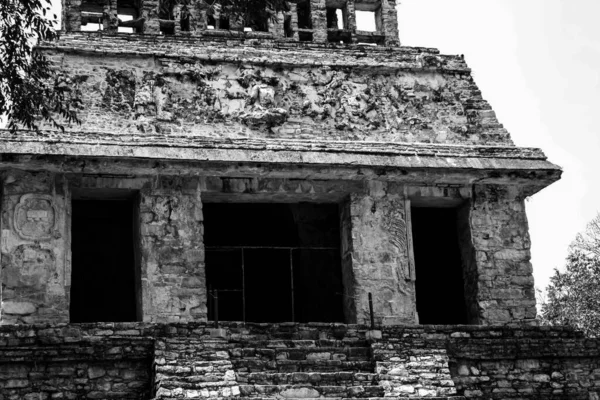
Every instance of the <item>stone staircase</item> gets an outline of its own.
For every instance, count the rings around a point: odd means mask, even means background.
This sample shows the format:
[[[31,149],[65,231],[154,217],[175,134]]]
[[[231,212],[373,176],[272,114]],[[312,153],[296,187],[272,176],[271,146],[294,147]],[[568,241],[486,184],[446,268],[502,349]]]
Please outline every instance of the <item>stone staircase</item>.
[[[319,339],[261,340],[251,339],[238,342],[238,347],[233,350],[231,360],[234,367],[242,396],[254,398],[316,398],[320,397],[337,398],[370,398],[383,396],[383,388],[379,386],[377,376],[374,372],[374,364],[371,357],[371,350],[368,342],[356,339]]]
[[[413,350],[408,358],[404,352],[397,358],[385,356],[390,353],[382,342],[372,344],[365,340],[364,331],[356,334],[315,329],[280,331],[266,333],[240,329],[229,330],[226,339],[190,338],[167,338],[157,340],[155,350],[155,374],[154,387],[156,400],[244,397],[253,400],[282,399],[319,399],[336,400],[356,399],[387,400],[396,399],[461,400],[463,396],[457,396],[447,366],[447,357],[430,349],[422,349],[417,359]]]
[[[165,338],[156,340],[154,354],[154,374],[153,387],[156,400],[221,398],[239,397],[240,393],[231,361],[229,360],[228,343],[223,340],[180,338]]]

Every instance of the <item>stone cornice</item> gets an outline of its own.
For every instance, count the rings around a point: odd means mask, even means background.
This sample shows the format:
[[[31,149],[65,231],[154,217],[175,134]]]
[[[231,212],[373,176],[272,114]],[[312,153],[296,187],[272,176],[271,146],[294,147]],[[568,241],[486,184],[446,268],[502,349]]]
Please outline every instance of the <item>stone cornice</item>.
[[[462,56],[440,55],[438,50],[429,48],[368,46],[297,42],[268,39],[230,36],[196,36],[192,37],[178,36],[172,37],[151,35],[109,34],[95,32],[62,33],[60,40],[53,42],[45,42],[39,45],[39,49],[79,54],[123,56],[127,55],[175,58],[218,63],[244,63],[288,67],[320,67],[375,68],[389,70],[441,71],[451,73],[471,73]]]
[[[63,157],[96,160],[94,172],[126,173],[136,170],[139,174],[152,173],[153,164],[161,163],[161,173],[206,173],[220,175],[228,173],[240,176],[246,174],[268,174],[260,168],[266,169],[271,176],[322,179],[379,179],[410,182],[462,184],[485,183],[531,186],[540,189],[559,179],[562,172],[559,167],[549,162],[541,150],[532,148],[394,143],[267,139],[217,139],[204,137],[123,135],[44,132],[40,134],[24,131],[12,135],[7,131],[0,131],[0,166],[34,169],[45,165],[41,157]],[[120,160],[117,167],[97,160],[102,159]],[[31,161],[32,157],[41,161],[38,165]],[[226,167],[235,166],[236,172]]]

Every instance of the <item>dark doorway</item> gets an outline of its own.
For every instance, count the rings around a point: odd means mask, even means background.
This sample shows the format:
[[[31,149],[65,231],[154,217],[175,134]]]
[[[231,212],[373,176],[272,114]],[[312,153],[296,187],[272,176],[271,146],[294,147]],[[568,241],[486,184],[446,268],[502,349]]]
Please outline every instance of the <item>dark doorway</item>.
[[[70,322],[123,322],[136,320],[136,299],[134,241],[134,205],[132,200],[72,200],[72,274],[70,308]]]
[[[438,324],[442,325],[463,324],[468,323],[465,301],[462,265],[457,224],[457,210],[453,208],[424,208],[412,207],[411,213],[416,276],[416,301],[420,324]]]
[[[340,257],[339,212],[336,204],[207,203],[204,206],[207,286],[218,291],[218,303],[219,319],[224,320],[256,322],[342,322],[342,283]],[[209,319],[214,319],[214,299],[209,295]]]

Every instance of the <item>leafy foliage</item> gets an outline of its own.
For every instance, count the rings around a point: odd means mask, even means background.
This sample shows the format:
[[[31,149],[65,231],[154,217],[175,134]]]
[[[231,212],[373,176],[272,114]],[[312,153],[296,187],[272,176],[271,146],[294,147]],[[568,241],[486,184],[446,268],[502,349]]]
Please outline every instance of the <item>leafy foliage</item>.
[[[53,26],[57,24],[56,15],[49,19],[50,0],[0,0],[0,114],[8,117],[9,123],[8,127],[14,132],[21,126],[30,129],[39,130],[38,126],[40,118],[57,128],[63,129],[60,118],[67,122],[79,122],[76,112],[80,105],[80,100],[72,94],[68,80],[62,75],[55,72],[49,60],[41,53],[33,49],[38,40],[52,41],[58,38]]]
[[[542,306],[542,322],[552,325],[569,325],[581,330],[589,336],[594,337],[600,336],[600,213],[588,224],[584,232],[580,233],[570,246],[565,271],[556,270],[547,289],[547,300]]]

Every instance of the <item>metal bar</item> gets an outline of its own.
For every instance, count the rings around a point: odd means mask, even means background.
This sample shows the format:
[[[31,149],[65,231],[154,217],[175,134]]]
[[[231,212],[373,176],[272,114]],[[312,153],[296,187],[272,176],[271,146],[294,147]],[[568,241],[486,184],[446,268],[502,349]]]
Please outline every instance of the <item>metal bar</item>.
[[[246,319],[246,302],[245,281],[245,263],[244,252],[244,248],[242,248],[241,251],[241,257],[242,279],[242,308],[243,322],[245,325]]]
[[[407,198],[405,201],[405,215],[406,237],[407,238],[406,242],[408,258],[408,272],[405,277],[410,280],[415,281],[416,279],[414,249],[412,229],[412,216],[411,201]]]
[[[370,293],[368,293],[368,297],[370,316],[371,330],[373,330],[375,329],[374,316],[373,307],[372,294]]]
[[[309,247],[287,246],[205,246],[205,250],[217,250],[250,249],[270,249],[291,250],[339,250],[339,246],[337,247]]]
[[[219,329],[219,324],[218,305],[218,290],[216,289],[215,288],[213,298],[214,296],[214,308],[215,324],[215,328]]]
[[[294,290],[294,280],[293,259],[293,249],[290,249],[290,271],[291,275],[290,280],[291,278],[291,305],[292,317],[291,321],[295,323],[295,311]]]
[[[214,305],[212,285],[210,283],[208,286],[207,305],[208,312],[209,314],[212,310],[214,313]],[[214,316],[213,314],[213,318],[214,320]]]

